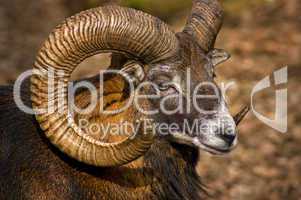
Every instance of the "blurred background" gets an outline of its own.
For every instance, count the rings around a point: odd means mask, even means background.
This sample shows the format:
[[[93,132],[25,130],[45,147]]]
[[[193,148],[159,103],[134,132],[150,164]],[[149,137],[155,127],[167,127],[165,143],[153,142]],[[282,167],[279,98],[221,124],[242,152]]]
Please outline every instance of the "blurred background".
[[[236,87],[227,93],[229,104],[233,113],[237,112],[243,105],[249,103],[251,91],[257,82],[281,68],[287,65],[289,73],[288,94],[288,132],[284,135],[261,123],[251,112],[240,128],[239,144],[236,150],[228,156],[222,157],[212,156],[206,153],[202,153],[198,170],[208,188],[213,199],[224,200],[246,200],[283,199],[296,200],[301,198],[301,108],[300,104],[301,96],[300,82],[301,78],[301,0],[223,0],[226,15],[223,28],[217,40],[216,47],[226,49],[233,57],[217,69],[218,81],[235,81]],[[8,1],[0,1],[0,84],[6,84],[13,83],[20,73],[31,68],[37,51],[51,30],[65,18],[82,10],[93,7],[113,3],[142,10],[160,18],[172,26],[175,31],[180,31],[184,25],[191,6],[191,0],[38,0],[12,0]],[[261,92],[255,96],[257,110],[267,116],[273,117],[275,102],[275,88],[270,88]],[[97,55],[81,64],[80,69],[76,71],[74,78],[91,75],[110,63],[108,56]]]

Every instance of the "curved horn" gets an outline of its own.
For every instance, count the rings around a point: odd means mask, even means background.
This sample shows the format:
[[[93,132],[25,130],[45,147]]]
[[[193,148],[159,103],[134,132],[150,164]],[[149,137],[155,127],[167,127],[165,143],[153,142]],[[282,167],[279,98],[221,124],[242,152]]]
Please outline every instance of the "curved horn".
[[[214,46],[215,41],[222,24],[223,12],[221,5],[218,0],[193,0],[193,5],[191,13],[189,17],[186,25],[183,32],[190,34],[194,38],[201,48],[207,52],[211,50]]]
[[[44,44],[38,54],[34,66],[34,73],[31,79],[32,104],[35,111],[47,108],[49,102],[54,102],[53,107],[56,112],[48,113],[37,113],[36,117],[47,138],[63,152],[79,161],[96,166],[113,166],[125,164],[143,155],[149,148],[153,141],[153,134],[140,133],[134,139],[130,139],[117,143],[103,143],[92,138],[83,132],[74,121],[69,113],[68,104],[68,82],[72,73],[78,64],[88,57],[103,52],[120,52],[131,56],[141,60],[142,62],[149,63],[164,59],[173,55],[177,48],[178,42],[173,32],[162,22],[158,19],[142,12],[131,9],[114,6],[97,8],[85,11],[68,19],[54,30]],[[50,81],[51,77],[47,74],[53,69],[53,83]]]

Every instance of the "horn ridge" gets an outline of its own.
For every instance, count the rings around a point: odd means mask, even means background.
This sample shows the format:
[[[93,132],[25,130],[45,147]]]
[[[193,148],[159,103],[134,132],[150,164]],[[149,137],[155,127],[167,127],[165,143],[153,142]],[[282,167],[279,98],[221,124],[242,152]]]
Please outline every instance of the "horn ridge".
[[[223,10],[221,4],[218,0],[193,0],[193,3],[191,13],[189,17],[186,25],[183,32],[188,33],[198,44],[204,51],[209,52],[214,46],[215,41],[218,33],[222,25],[223,14]]]
[[[45,134],[52,144],[72,158],[90,165],[105,167],[122,165],[134,160],[144,154],[150,147],[153,142],[154,135],[151,130],[146,130],[146,134],[141,128],[135,138],[115,143],[104,143],[94,139],[82,131],[75,122],[69,112],[68,101],[68,80],[78,64],[87,58],[98,53],[109,52],[118,52],[123,54],[127,54],[146,63],[154,62],[165,59],[174,55],[178,47],[178,41],[174,33],[170,30],[168,26],[156,18],[137,10],[115,6],[108,6],[91,9],[80,13],[67,19],[64,23],[56,27],[44,44],[38,54],[34,66],[34,71],[39,73],[34,73],[31,78],[32,107],[36,110],[48,108],[49,102],[55,102],[49,107],[56,112],[50,113],[37,113],[36,118]],[[64,83],[66,84],[48,92],[49,88],[58,84],[49,82],[48,72],[54,72],[52,76],[55,81]],[[143,119],[144,116],[138,115],[139,119]],[[57,105],[61,101],[65,101],[61,105]],[[64,76],[62,76],[60,72],[64,72]],[[58,113],[59,109],[63,113]]]

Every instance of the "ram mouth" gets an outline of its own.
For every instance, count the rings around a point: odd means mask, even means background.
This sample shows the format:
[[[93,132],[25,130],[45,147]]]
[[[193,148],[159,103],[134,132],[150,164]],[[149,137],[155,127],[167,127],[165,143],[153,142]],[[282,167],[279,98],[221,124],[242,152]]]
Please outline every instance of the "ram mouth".
[[[217,155],[222,155],[230,153],[235,147],[234,145],[233,147],[226,149],[221,149],[210,146],[203,143],[202,142],[202,146],[204,147],[200,148],[212,154]]]
[[[199,141],[198,137],[192,137],[183,133],[179,132],[175,132],[171,134],[173,137],[171,138],[174,142],[198,148],[210,153],[217,155],[225,154],[230,152],[234,147],[230,148],[226,148],[224,149],[213,147],[207,144],[203,143]]]

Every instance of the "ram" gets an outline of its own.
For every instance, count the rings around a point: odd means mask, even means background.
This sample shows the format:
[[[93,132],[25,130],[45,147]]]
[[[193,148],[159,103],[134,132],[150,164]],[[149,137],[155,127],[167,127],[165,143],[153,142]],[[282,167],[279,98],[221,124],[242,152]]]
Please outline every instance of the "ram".
[[[215,91],[212,86],[216,87],[214,69],[216,65],[228,59],[229,55],[222,50],[214,49],[215,40],[221,26],[223,13],[220,3],[216,0],[194,0],[191,14],[183,31],[175,34],[165,23],[156,18],[137,10],[115,6],[101,7],[82,12],[68,19],[53,31],[38,53],[31,78],[22,85],[21,96],[23,102],[35,110],[35,115],[26,114],[16,105],[12,86],[3,86],[0,90],[0,199],[150,199],[198,199],[204,190],[195,168],[197,163],[200,149],[216,154],[229,153],[237,143],[237,126],[249,109],[244,109],[233,118],[230,114],[219,88],[218,98],[195,98],[199,109],[186,106],[195,99],[192,94],[198,84],[203,82],[210,83],[196,91],[198,95],[213,95]],[[121,74],[105,74],[103,83],[98,76],[83,80],[96,88],[98,100],[94,109],[90,112],[81,113],[77,111],[71,112],[73,107],[69,107],[70,77],[77,65],[90,56],[105,52],[113,52],[111,69],[120,70]],[[82,127],[82,121],[100,125],[117,123],[125,119],[130,123],[140,125],[135,133],[115,135]],[[75,106],[84,109],[89,107],[93,94],[85,87],[75,93]],[[109,114],[103,111],[113,111],[126,105],[133,93],[156,98],[139,98],[139,107],[132,105],[121,112]],[[183,124],[192,126],[195,120],[208,127],[205,131],[196,130],[188,133]],[[160,134],[156,124],[179,125],[179,130],[170,130],[165,134]],[[144,112],[156,110],[163,103],[168,112],[160,110],[149,115]],[[186,105],[183,113],[177,109],[181,104]],[[150,83],[143,88],[139,87],[142,83]],[[213,112],[200,112],[200,109]],[[47,108],[53,111],[43,112]],[[192,72],[187,76],[186,71]]]

